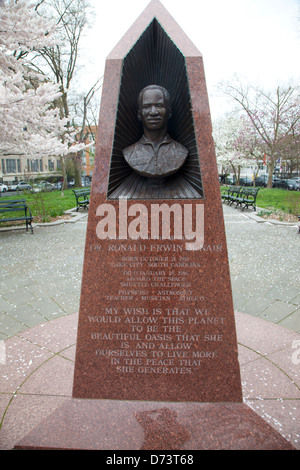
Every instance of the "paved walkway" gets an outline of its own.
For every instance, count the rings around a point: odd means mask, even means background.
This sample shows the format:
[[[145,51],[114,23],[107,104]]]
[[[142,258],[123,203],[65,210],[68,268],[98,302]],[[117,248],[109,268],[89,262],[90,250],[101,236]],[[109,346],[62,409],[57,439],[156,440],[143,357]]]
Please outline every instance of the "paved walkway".
[[[86,226],[86,216],[75,223],[60,224],[54,227],[36,227],[34,235],[21,231],[1,232],[0,261],[1,268],[0,289],[0,421],[2,427],[0,434],[0,449],[12,449],[19,439],[65,400],[71,396],[78,311]],[[258,413],[300,450],[300,412],[299,408],[300,392],[300,334],[299,250],[300,238],[297,227],[261,223],[233,208],[224,205],[225,221],[235,308],[238,338],[244,400]]]
[[[297,225],[281,224],[265,222],[250,211],[244,214],[240,211],[225,204],[224,208],[226,232],[229,255],[229,260],[235,309],[242,312],[258,317],[300,333],[300,236]]]
[[[78,311],[80,294],[87,216],[82,210],[79,220],[53,226],[45,225],[35,226],[33,235],[23,230],[0,232],[0,268],[1,272],[0,281],[0,340],[4,340],[34,326]]]

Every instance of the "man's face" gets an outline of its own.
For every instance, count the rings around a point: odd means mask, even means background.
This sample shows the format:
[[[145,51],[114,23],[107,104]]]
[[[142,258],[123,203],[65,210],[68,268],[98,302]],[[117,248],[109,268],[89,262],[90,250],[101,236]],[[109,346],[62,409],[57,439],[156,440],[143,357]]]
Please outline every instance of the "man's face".
[[[139,109],[139,117],[142,121],[145,128],[149,130],[158,130],[162,129],[167,126],[167,122],[169,117],[169,110],[166,105],[164,96],[160,89],[153,89],[151,90],[146,90],[143,94],[142,98],[141,109]]]

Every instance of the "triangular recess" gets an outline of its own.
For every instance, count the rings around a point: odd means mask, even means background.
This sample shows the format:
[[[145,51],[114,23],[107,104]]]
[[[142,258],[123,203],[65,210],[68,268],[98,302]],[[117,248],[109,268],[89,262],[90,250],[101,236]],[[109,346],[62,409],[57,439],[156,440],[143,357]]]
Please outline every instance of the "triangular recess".
[[[114,138],[114,142],[111,159],[108,192],[108,199],[115,199],[125,196],[130,199],[141,199],[145,198],[158,199],[184,199],[203,198],[203,193],[197,145],[195,135],[194,122],[186,66],[185,59],[182,53],[166,33],[158,21],[154,18],[139,39],[125,57],[123,62],[121,82]],[[142,134],[142,127],[140,122],[137,118],[137,96],[144,87],[153,84],[162,86],[168,90],[172,98],[172,116],[169,122],[168,131],[172,138],[184,145],[189,151],[187,161],[177,174],[166,179],[163,191],[149,191],[147,179],[138,175],[132,171],[126,162],[122,154],[123,149],[139,140]]]

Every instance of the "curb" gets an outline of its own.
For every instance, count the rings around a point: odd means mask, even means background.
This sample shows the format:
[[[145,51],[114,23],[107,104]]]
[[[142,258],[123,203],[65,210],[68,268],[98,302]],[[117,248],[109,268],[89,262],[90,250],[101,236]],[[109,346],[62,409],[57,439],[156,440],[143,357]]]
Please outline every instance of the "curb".
[[[244,215],[245,215],[258,223],[268,223],[273,225],[277,225],[286,226],[295,227],[299,228],[300,224],[296,222],[282,222],[275,219],[265,219],[257,215],[257,212],[262,212],[265,210],[261,208],[257,208],[257,210],[253,213],[245,213],[244,211]]]
[[[246,217],[247,217],[253,220],[258,223],[266,223],[274,225],[288,226],[293,227],[300,228],[300,223],[298,222],[282,222],[275,219],[265,219],[257,215],[257,213],[262,212],[266,209],[257,207],[256,211],[249,213],[251,212],[244,212],[246,211],[240,212],[240,213]]]

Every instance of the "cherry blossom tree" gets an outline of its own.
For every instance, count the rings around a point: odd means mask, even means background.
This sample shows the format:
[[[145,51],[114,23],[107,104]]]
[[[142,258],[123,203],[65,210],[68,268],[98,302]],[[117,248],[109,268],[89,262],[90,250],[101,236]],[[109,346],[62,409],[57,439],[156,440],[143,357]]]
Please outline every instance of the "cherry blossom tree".
[[[241,157],[243,157],[245,161],[245,167],[250,165],[255,168],[254,176],[253,180],[253,184],[255,187],[255,178],[257,177],[260,165],[263,161],[265,157],[265,148],[260,139],[256,131],[248,117],[244,115],[239,115],[239,122],[240,124],[237,130],[235,135],[236,137],[233,143],[235,149],[235,153]]]
[[[37,15],[37,8],[44,1],[32,2],[25,0],[0,0],[0,151],[3,155],[18,154],[32,156],[36,154],[56,157],[73,152],[77,152],[85,146],[81,144],[76,144],[75,137],[76,131],[70,124],[70,118],[61,117],[60,110],[53,104],[62,96],[58,85],[48,80],[31,68],[27,61],[28,54],[36,48],[54,45],[57,40],[55,36],[55,24]]]
[[[231,170],[234,174],[237,184],[239,184],[241,169],[246,167],[251,163],[253,163],[255,146],[253,140],[253,136],[249,132],[249,128],[245,119],[237,113],[231,113],[220,118],[213,123],[213,134],[215,145],[218,164],[221,165],[222,169],[227,174]]]
[[[220,86],[221,90],[238,104],[241,110],[247,118],[253,130],[256,134],[257,138],[267,157],[267,163],[269,172],[268,187],[272,187],[272,179],[275,163],[281,156],[283,142],[299,140],[300,132],[300,87],[291,85],[279,86],[274,90],[270,91],[266,91],[255,86],[243,83],[237,78]]]
[[[78,66],[78,61],[80,41],[84,31],[89,22],[90,12],[90,6],[88,0],[45,0],[39,9],[39,14],[44,18],[51,19],[56,25],[56,31],[59,41],[54,45],[50,44],[46,44],[42,47],[36,47],[31,57],[31,66],[58,84],[61,95],[57,103],[60,110],[60,114],[61,118],[69,118],[71,114],[70,110],[78,103],[72,103],[72,97],[78,94],[74,90],[73,84]],[[75,176],[75,184],[81,187],[81,154],[73,152],[71,157],[73,161]],[[63,160],[61,164],[64,172]],[[66,185],[66,178],[64,178],[65,183]]]

